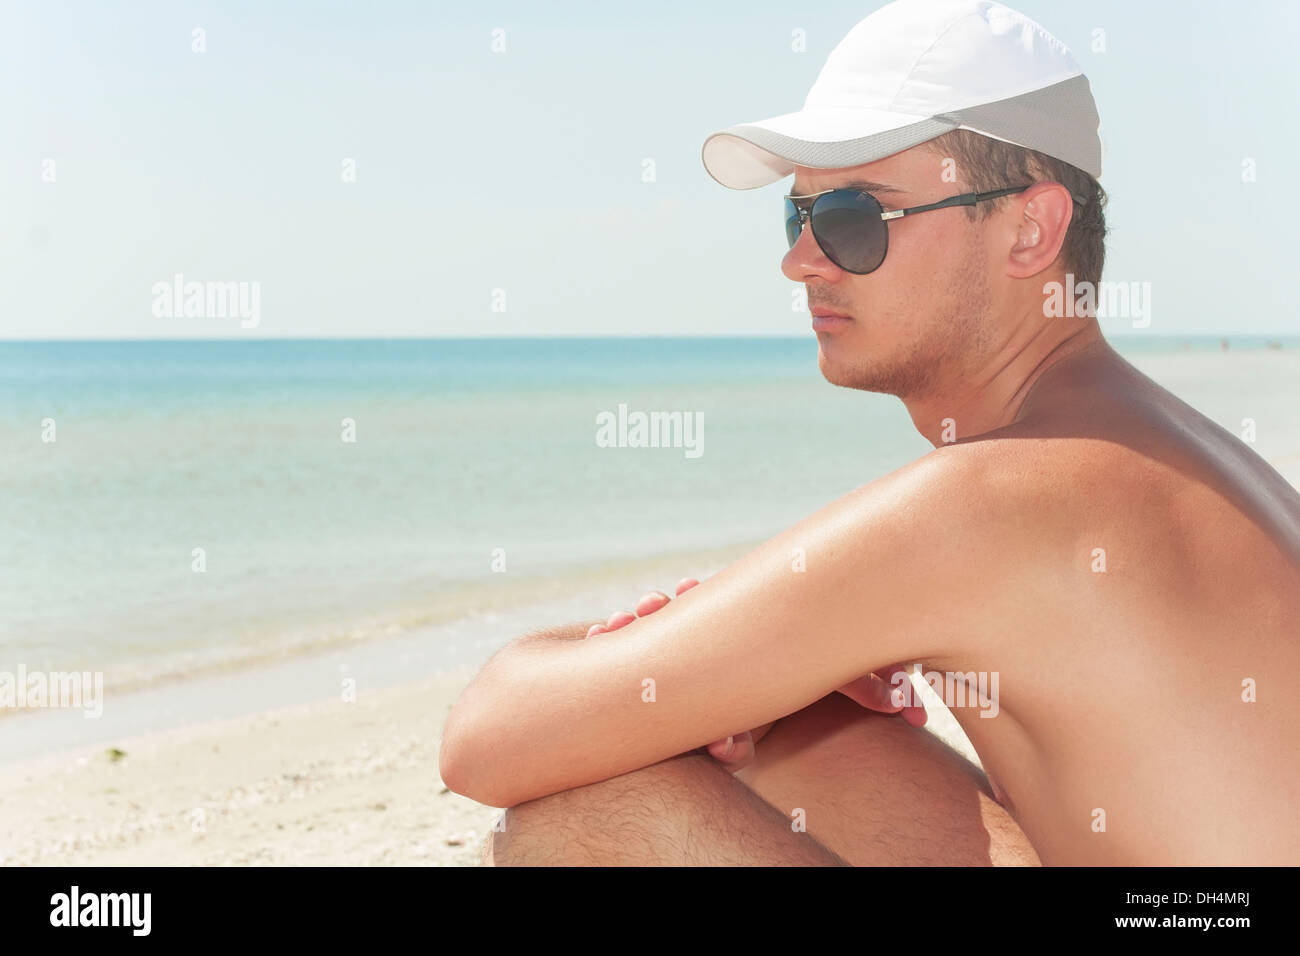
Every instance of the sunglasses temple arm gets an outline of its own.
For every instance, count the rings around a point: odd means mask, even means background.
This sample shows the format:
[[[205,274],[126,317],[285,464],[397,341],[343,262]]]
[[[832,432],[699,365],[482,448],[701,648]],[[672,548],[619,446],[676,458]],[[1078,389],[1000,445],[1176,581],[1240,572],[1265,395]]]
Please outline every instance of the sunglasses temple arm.
[[[886,221],[922,212],[957,206],[972,206],[980,202],[1022,192],[1030,187],[1026,185],[978,193],[969,193],[956,196],[930,204],[882,213],[881,218]],[[1073,198],[1082,204],[1086,204],[1087,199],[1071,194]]]
[[[933,203],[904,209],[881,213],[881,219],[886,221],[918,213],[956,206],[974,205],[980,197],[988,198],[993,194],[963,194]]]
[[[990,192],[975,194],[975,200],[977,201],[994,198],[1023,191],[1029,187],[1028,185],[1023,187],[1013,187]],[[1073,200],[1080,205],[1087,205],[1088,201],[1087,197],[1074,193],[1071,190],[1070,194]]]

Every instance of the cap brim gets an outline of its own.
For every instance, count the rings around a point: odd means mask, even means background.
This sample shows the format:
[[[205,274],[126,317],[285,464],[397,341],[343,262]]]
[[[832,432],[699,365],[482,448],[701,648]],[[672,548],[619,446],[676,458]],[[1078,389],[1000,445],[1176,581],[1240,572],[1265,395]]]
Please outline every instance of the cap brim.
[[[796,165],[818,168],[843,168],[874,162],[958,128],[961,123],[886,111],[870,110],[823,109],[798,111],[754,123],[736,125],[708,136],[703,146],[702,157],[706,170],[718,183],[733,189],[751,189],[773,183],[793,173]]]

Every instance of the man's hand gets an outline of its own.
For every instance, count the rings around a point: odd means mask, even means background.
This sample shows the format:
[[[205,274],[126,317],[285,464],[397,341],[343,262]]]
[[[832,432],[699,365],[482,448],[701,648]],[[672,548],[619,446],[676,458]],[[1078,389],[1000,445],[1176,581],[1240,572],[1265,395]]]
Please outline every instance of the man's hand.
[[[856,679],[838,690],[865,708],[882,713],[900,713],[910,725],[920,727],[926,722],[926,713],[922,704],[905,705],[906,698],[901,683],[893,681],[895,674],[902,674],[900,681],[908,679],[904,665],[896,664]],[[711,743],[704,749],[734,774],[752,761],[757,742],[773,727],[773,723]],[[643,596],[636,606],[635,613],[624,611],[616,612],[604,623],[590,626],[586,636],[615,631],[666,606],[671,599],[662,591],[652,591]],[[676,586],[677,597],[699,584],[698,579],[684,578]]]

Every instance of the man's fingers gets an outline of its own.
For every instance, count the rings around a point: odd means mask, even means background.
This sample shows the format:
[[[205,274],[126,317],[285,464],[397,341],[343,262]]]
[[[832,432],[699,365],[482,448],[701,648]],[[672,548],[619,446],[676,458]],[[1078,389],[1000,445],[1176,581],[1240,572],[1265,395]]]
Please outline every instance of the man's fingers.
[[[902,704],[897,702],[894,693],[894,687],[873,673],[859,678],[840,688],[839,692],[866,708],[881,713],[898,713],[902,708]]]
[[[588,637],[620,629],[638,618],[655,612],[668,604],[671,599],[665,592],[655,590],[647,593],[638,602],[634,613],[626,611],[615,612],[604,624],[592,625],[586,635]],[[699,584],[698,580],[691,578],[684,578],[677,583],[676,592],[679,595]]]
[[[892,699],[901,705],[901,715],[908,724],[917,728],[925,725],[927,716],[924,706],[908,675],[907,666],[896,664],[876,672],[891,688]]]
[[[730,772],[735,773],[751,763],[756,752],[751,733],[747,731],[709,744],[707,748],[708,752],[712,756]]]
[[[669,596],[661,591],[652,591],[642,597],[636,607],[636,616],[641,617],[645,616],[664,607],[670,600]]]
[[[839,692],[866,708],[876,712],[892,714],[899,713],[909,725],[916,727],[924,726],[927,720],[927,714],[907,675],[905,665],[894,665],[857,679],[840,688]]]
[[[879,678],[889,694],[890,703],[896,711],[904,710],[911,703],[912,689],[907,673],[906,667],[902,665],[892,665],[875,672],[875,676]]]
[[[613,631],[622,628],[636,619],[635,615],[627,611],[619,611],[610,616],[605,625],[606,631]]]

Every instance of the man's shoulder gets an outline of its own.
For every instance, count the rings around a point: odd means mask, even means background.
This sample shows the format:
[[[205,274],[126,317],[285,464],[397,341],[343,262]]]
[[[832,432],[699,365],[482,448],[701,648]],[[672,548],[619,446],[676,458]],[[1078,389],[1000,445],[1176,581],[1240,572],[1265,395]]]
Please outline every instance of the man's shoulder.
[[[943,445],[863,489],[865,521],[856,522],[858,553],[870,562],[852,570],[890,581],[890,601],[918,609],[905,622],[942,650],[926,661],[963,662],[976,649],[1021,652],[1048,608],[1057,607],[1090,554],[1086,544],[1099,536],[1085,531],[1089,523],[1071,514],[1080,482],[1097,480],[1097,470],[1079,450],[1002,436]]]
[[[1165,468],[1124,445],[1083,437],[1037,436],[1020,433],[1005,433],[941,446],[895,474],[908,486],[907,499],[913,510],[929,512],[934,523],[930,530],[949,547],[994,560],[1008,574],[1018,565],[1032,566],[1050,555],[1059,560],[1100,535],[1115,542],[1144,536],[1144,526],[1165,522],[1181,508],[1182,484]]]
[[[1217,566],[1224,561],[1243,562],[1266,545],[1265,533],[1277,538],[1289,527],[1277,514],[1267,513],[1243,478],[1233,485],[1215,471],[1219,462],[1197,452],[1169,445],[1156,447],[1086,435],[1034,434],[1027,430],[1008,430],[936,449],[919,473],[945,493],[949,513],[960,518],[960,526],[999,550],[1001,560],[1015,562],[1013,555],[1053,563],[1070,554],[1069,567],[1089,563],[1095,548],[1145,555],[1149,565],[1183,573],[1191,566]]]
[[[1157,477],[1140,455],[1116,443],[1088,437],[1038,435],[1004,430],[991,435],[943,445],[897,472],[920,493],[948,503],[953,511],[1004,519],[1031,510],[1049,508],[1059,513],[1079,505],[1128,494],[1134,486],[1150,487]]]

